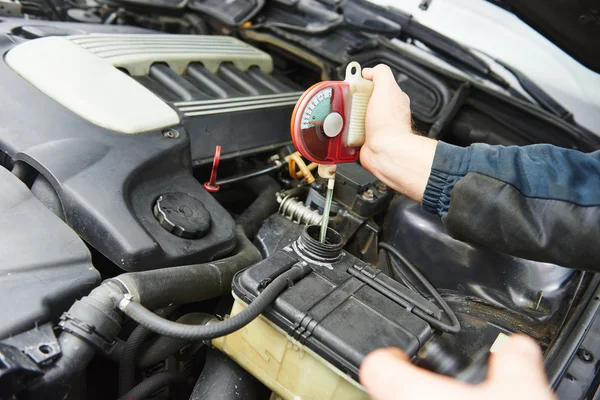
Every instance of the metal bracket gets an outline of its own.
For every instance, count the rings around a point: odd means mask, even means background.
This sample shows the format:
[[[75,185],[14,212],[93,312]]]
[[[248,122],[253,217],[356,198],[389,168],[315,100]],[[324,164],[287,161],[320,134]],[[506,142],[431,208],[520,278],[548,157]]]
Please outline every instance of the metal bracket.
[[[2,340],[2,342],[17,348],[37,364],[41,364],[57,356],[61,353],[61,349],[50,323],[43,325],[9,338]]]

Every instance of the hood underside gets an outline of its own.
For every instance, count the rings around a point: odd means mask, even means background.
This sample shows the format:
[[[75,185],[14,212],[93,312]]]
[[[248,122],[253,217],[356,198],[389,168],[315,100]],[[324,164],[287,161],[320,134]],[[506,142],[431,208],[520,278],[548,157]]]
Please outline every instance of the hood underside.
[[[598,51],[600,39],[600,3],[596,0],[530,0],[526,1],[516,0],[490,0],[494,3],[513,13],[585,66],[600,73],[600,52]]]

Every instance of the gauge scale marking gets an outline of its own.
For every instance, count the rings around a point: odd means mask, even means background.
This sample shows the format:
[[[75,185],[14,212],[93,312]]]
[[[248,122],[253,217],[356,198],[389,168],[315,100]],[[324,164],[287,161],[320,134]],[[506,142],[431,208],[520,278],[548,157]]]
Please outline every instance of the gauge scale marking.
[[[331,100],[333,89],[329,87],[318,92],[315,96],[311,98],[307,106],[303,111],[301,119],[301,129],[308,129],[316,125],[323,125],[325,119],[331,111]]]

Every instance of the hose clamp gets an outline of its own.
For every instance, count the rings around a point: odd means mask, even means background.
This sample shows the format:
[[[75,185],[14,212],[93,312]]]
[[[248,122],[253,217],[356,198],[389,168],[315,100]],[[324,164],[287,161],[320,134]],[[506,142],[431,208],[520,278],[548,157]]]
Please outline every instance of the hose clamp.
[[[125,294],[119,303],[119,305],[118,306],[121,311],[124,311],[127,306],[133,301],[133,296],[130,294]]]

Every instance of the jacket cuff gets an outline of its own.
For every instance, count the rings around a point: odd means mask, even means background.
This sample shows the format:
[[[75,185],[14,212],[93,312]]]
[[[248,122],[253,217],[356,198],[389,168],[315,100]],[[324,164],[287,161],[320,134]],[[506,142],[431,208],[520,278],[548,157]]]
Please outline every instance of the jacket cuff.
[[[423,209],[432,214],[445,215],[448,211],[450,204],[452,190],[457,182],[468,172],[471,149],[448,144],[440,141],[437,145],[435,154],[428,182],[423,195],[422,204]]]

